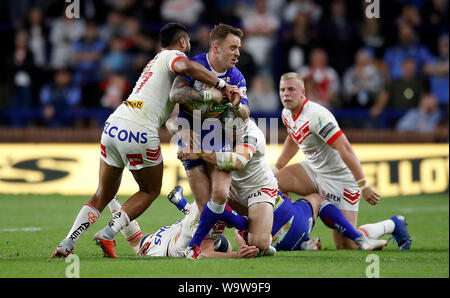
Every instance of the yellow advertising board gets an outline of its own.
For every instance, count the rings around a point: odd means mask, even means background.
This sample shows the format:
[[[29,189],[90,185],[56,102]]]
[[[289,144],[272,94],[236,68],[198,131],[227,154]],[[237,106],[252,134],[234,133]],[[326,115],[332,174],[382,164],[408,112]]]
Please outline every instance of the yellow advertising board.
[[[99,145],[93,144],[0,144],[0,193],[19,194],[35,193],[42,194],[54,193],[76,195],[92,195],[97,189],[100,150]],[[354,144],[353,147],[362,163],[368,182],[376,188],[382,196],[392,196],[429,193],[441,193],[449,190],[449,144]],[[185,193],[190,194],[185,172],[181,163],[176,157],[177,147],[165,143],[162,147],[165,168],[161,193],[166,196],[175,185],[182,185],[185,189]],[[137,186],[128,170],[125,169],[119,195],[130,195],[137,191]],[[281,151],[282,145],[268,145],[267,152],[267,159],[272,167]],[[294,163],[305,159],[302,154],[298,153],[290,163]]]

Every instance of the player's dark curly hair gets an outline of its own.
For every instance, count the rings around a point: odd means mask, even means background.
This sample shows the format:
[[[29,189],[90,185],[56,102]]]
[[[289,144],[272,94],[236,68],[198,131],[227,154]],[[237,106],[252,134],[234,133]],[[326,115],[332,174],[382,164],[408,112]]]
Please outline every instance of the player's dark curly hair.
[[[159,36],[162,48],[165,48],[172,45],[176,43],[180,38],[188,35],[188,32],[186,28],[182,25],[178,23],[168,23],[162,27],[159,33]]]

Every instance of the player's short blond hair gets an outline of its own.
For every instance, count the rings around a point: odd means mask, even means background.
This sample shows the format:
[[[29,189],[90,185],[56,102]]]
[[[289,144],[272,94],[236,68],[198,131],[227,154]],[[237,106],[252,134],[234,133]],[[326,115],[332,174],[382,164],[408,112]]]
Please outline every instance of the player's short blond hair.
[[[292,79],[296,79],[300,81],[302,89],[303,87],[304,89],[304,81],[302,77],[296,72],[289,72],[284,74],[280,77],[280,81],[284,81]]]

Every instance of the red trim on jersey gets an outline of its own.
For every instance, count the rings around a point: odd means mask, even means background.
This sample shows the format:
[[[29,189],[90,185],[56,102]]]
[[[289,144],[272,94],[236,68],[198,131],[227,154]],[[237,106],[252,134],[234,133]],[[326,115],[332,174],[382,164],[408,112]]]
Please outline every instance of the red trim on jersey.
[[[255,148],[252,146],[248,144],[237,144],[239,145],[247,148],[251,150],[253,154],[254,152],[255,154]]]
[[[332,145],[330,144],[334,143],[335,140],[343,134],[344,133],[340,130],[334,134],[327,142],[328,145]]]
[[[285,116],[282,114],[282,120],[284,124],[288,129],[289,127],[289,125],[287,120]]]
[[[308,101],[308,99],[305,99],[302,105],[298,114],[294,117],[292,117],[293,121],[295,122],[298,118],[302,112],[304,106]],[[291,115],[293,116],[292,113]]]
[[[103,157],[106,158],[107,158],[106,151],[106,149],[104,145],[102,144],[100,144],[101,150],[100,152]]]
[[[140,230],[134,234],[130,237],[126,239],[126,240],[130,242],[131,241],[132,241],[138,237],[138,236],[142,235],[142,231]]]
[[[172,72],[176,73],[175,69],[174,71],[174,66],[175,62],[183,58],[187,58],[186,59],[188,58],[185,56],[180,56],[176,57],[172,62],[171,67]]]

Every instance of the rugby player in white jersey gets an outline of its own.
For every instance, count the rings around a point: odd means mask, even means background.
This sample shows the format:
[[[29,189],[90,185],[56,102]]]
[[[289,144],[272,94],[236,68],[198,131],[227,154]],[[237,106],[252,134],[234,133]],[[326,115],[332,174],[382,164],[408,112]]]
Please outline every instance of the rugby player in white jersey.
[[[325,200],[322,204],[330,203],[335,205],[344,215],[351,224],[356,228],[360,196],[373,206],[379,202],[380,196],[367,182],[359,160],[346,137],[340,129],[333,115],[325,108],[314,102],[308,100],[305,96],[305,90],[303,82],[298,73],[285,73],[280,80],[279,95],[284,108],[282,112],[282,120],[288,131],[288,135],[284,143],[283,150],[276,163],[272,169],[276,175],[280,190],[284,193],[292,192],[304,196],[314,193],[319,193]],[[336,231],[332,231],[335,244],[338,249],[357,249],[357,244]],[[292,165],[286,166],[300,148],[307,160]]]
[[[185,257],[185,251],[199,223],[199,211],[195,201],[191,204],[184,200],[183,208],[179,209],[185,214],[184,218],[169,226],[161,227],[152,234],[144,235],[136,222],[125,227],[122,232],[136,255],[140,256],[157,257]],[[256,256],[259,252],[258,248],[244,244],[236,251],[232,251],[232,245],[224,235],[226,225],[224,221],[218,221],[201,243],[202,257],[209,258],[251,258]],[[108,205],[113,217],[121,208],[121,204],[115,197]],[[173,197],[168,199],[175,205],[177,204]],[[127,235],[133,235],[127,238]]]
[[[67,257],[72,251],[78,239],[92,224],[96,222],[101,212],[117,193],[121,181],[123,169],[127,167],[132,173],[140,189],[124,203],[123,207],[113,218],[107,226],[96,234],[94,238],[106,257],[117,257],[114,251],[115,244],[114,239],[115,234],[145,211],[159,194],[162,182],[163,166],[158,130],[165,123],[175,104],[169,101],[169,93],[175,78],[178,74],[187,75],[207,84],[223,90],[228,98],[233,98],[235,94],[239,94],[237,87],[229,85],[200,64],[187,59],[186,53],[190,51],[190,39],[186,29],[181,25],[174,23],[169,23],[160,30],[160,38],[162,50],[152,59],[144,69],[129,97],[113,113],[106,121],[101,140],[99,182],[97,190],[87,203],[81,208],[69,232],[52,254],[52,257]],[[210,90],[205,90],[210,101],[212,96]],[[218,101],[222,101],[222,97],[219,91]]]
[[[231,190],[228,195],[235,201],[248,208],[248,244],[259,248],[258,256],[273,255],[276,251],[274,247],[270,245],[272,241],[273,209],[278,191],[277,181],[271,171],[265,156],[266,150],[266,141],[263,133],[252,120],[248,119],[244,120],[238,117],[235,118],[229,117],[224,118],[225,131],[228,136],[232,136],[235,145],[233,152],[212,152],[204,151],[200,153],[179,153],[179,158],[200,159],[220,169],[232,171]],[[202,252],[200,248],[194,251],[187,250],[187,258],[198,258]]]

